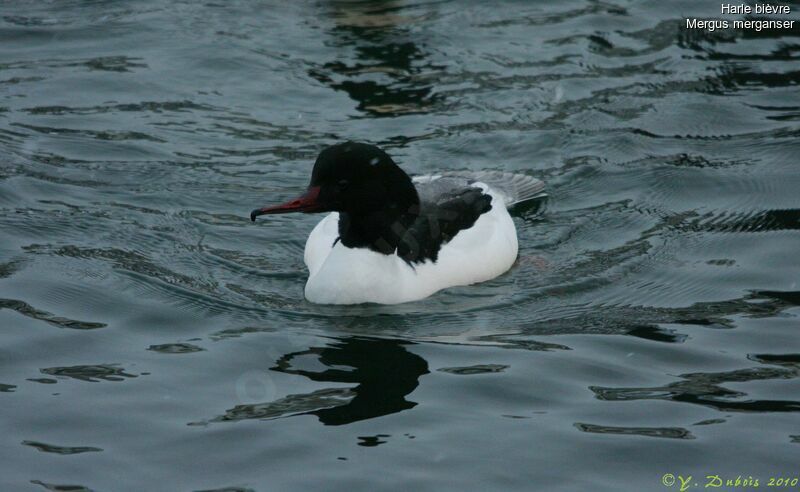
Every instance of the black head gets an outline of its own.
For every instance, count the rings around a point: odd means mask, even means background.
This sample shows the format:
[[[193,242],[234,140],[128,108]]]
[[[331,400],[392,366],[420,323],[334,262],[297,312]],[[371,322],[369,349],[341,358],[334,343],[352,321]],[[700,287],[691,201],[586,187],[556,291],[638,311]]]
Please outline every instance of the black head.
[[[281,205],[266,207],[254,210],[251,214],[252,221],[259,215],[298,212],[308,213],[337,211],[346,213],[355,217],[366,216],[379,212],[390,215],[406,213],[412,207],[419,204],[419,200],[416,191],[407,174],[399,168],[388,154],[374,145],[351,142],[345,142],[328,147],[321,152],[316,160],[308,189],[302,196]]]

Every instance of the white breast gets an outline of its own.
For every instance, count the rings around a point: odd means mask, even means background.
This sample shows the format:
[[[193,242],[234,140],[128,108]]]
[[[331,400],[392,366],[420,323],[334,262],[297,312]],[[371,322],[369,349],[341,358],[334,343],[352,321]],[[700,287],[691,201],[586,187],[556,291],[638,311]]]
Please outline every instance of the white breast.
[[[354,304],[370,302],[384,304],[394,304],[422,299],[444,288],[486,281],[506,272],[514,263],[519,248],[514,224],[503,203],[503,196],[480,183],[475,183],[493,197],[492,209],[479,217],[472,227],[458,232],[453,239],[441,247],[437,262],[428,261],[410,265],[395,254],[385,255],[362,248],[348,248],[338,242],[333,246],[338,236],[338,213],[331,213],[316,225],[306,242],[304,259],[309,271],[309,278],[305,288],[305,296],[311,302],[325,304]]]

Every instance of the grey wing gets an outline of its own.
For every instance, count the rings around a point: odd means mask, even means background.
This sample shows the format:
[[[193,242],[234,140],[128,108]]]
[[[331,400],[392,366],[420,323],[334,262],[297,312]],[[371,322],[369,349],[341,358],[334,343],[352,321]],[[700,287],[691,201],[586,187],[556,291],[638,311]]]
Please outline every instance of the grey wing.
[[[422,201],[435,203],[443,197],[449,196],[477,182],[484,183],[504,196],[504,203],[507,208],[527,201],[545,197],[545,183],[537,178],[522,174],[499,171],[464,171],[462,172],[447,172],[437,175],[418,176],[413,179]]]
[[[437,204],[443,202],[456,195],[470,188],[471,181],[464,177],[437,175],[415,176],[411,181],[415,184],[421,203]]]

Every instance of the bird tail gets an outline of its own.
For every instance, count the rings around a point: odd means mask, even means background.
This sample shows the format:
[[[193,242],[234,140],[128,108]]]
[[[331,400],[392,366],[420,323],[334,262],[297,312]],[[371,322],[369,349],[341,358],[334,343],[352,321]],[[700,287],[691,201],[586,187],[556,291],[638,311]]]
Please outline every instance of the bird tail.
[[[528,175],[499,171],[478,171],[469,173],[469,178],[473,181],[481,182],[503,194],[505,206],[508,208],[535,200],[541,199],[546,197],[545,188],[545,183],[538,179]]]

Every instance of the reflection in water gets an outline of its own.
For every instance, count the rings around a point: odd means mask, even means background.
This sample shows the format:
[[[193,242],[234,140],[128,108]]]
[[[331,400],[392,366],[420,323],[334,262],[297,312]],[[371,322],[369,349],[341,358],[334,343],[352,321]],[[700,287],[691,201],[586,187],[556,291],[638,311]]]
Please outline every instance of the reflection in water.
[[[667,329],[654,325],[637,325],[626,334],[633,336],[653,341],[669,343],[684,343],[687,339],[689,335],[677,333],[675,330]]]
[[[70,484],[63,484],[49,483],[38,480],[30,480],[30,483],[37,485],[39,485],[45,489],[50,491],[61,492],[65,491],[74,492],[92,492],[92,489],[86,487],[82,485]]]
[[[85,321],[80,321],[54,315],[48,312],[38,309],[23,301],[12,299],[0,299],[0,310],[5,309],[10,309],[15,311],[24,316],[43,321],[60,328],[67,328],[83,330],[88,330],[106,327],[106,324],[102,323]]]
[[[33,447],[42,452],[66,455],[77,454],[89,452],[99,452],[104,451],[100,448],[89,446],[61,446],[34,441],[24,440],[20,444]]]
[[[128,373],[121,367],[116,364],[99,364],[97,365],[82,365],[59,367],[44,368],[39,370],[44,374],[63,377],[88,382],[109,381],[117,382],[123,381],[127,378],[136,378],[137,375]],[[36,382],[41,382],[50,383],[55,381],[46,379],[45,381],[39,380]]]
[[[469,375],[491,373],[497,373],[502,372],[510,366],[505,365],[494,364],[482,364],[478,365],[461,367],[447,367],[438,369],[438,371],[459,375]]]
[[[678,427],[624,427],[606,426],[583,423],[576,423],[575,426],[580,430],[584,432],[606,434],[636,435],[640,436],[679,439],[694,439],[694,437],[688,430]]]
[[[800,401],[788,400],[743,399],[748,395],[744,392],[731,390],[723,387],[722,383],[738,383],[762,380],[797,378],[798,374],[797,368],[750,368],[718,373],[694,373],[681,375],[682,380],[661,387],[639,388],[628,388],[590,387],[598,399],[609,401],[664,400],[704,405],[724,412],[800,412]],[[750,357],[765,364],[787,365],[786,360],[791,361],[795,356],[762,355]]]
[[[441,99],[441,94],[432,94],[432,85],[420,80],[421,76],[435,67],[425,63],[425,53],[412,38],[408,30],[398,27],[412,22],[416,19],[398,14],[396,2],[379,0],[359,2],[332,2],[331,14],[337,25],[331,31],[334,45],[343,49],[355,49],[355,61],[339,60],[328,62],[310,71],[312,77],[336,90],[344,91],[354,100],[358,102],[358,109],[374,116],[391,116],[406,113],[424,112]]]
[[[422,358],[406,350],[405,346],[413,343],[395,340],[353,337],[341,339],[325,347],[314,347],[282,356],[272,370],[289,374],[302,375],[314,381],[357,384],[352,388],[326,388],[306,394],[295,394],[271,402],[238,405],[212,421],[235,421],[249,419],[267,419],[293,415],[316,415],[325,425],[340,425],[382,416],[413,408],[417,403],[405,399],[417,386],[419,377],[429,372],[427,362]],[[299,368],[312,362],[301,360],[309,356],[327,368],[318,371]]]

